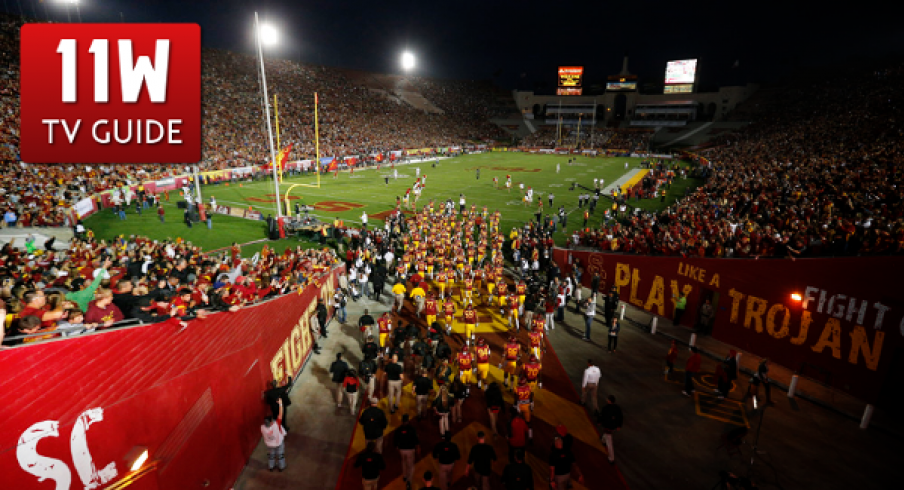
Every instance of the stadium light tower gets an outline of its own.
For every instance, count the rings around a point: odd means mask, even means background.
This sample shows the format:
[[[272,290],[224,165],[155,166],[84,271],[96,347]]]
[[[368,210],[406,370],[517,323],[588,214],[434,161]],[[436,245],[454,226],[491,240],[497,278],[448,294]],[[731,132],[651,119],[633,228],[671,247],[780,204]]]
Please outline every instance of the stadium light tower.
[[[274,27],[270,26],[263,26],[260,24],[257,12],[255,12],[255,21],[258,52],[260,61],[261,81],[263,97],[271,157],[271,168],[273,176],[275,190],[276,218],[282,217],[281,207],[279,200],[280,193],[279,182],[277,171],[277,164],[272,125],[271,124],[268,98],[267,91],[267,86],[262,48],[262,43],[266,43],[269,45],[275,44],[278,40],[278,33]]]
[[[414,54],[408,51],[402,52],[401,61],[401,65],[404,71],[409,72],[413,70],[416,64],[416,60]]]

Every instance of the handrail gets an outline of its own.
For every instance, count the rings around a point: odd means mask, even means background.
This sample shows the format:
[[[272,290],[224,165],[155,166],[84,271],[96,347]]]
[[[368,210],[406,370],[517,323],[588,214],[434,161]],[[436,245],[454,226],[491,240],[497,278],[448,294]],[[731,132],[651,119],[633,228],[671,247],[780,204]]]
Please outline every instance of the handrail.
[[[105,333],[109,331],[128,327],[137,326],[153,325],[161,322],[146,323],[137,318],[127,318],[114,323],[108,327],[98,327],[92,331],[86,331],[81,334],[67,337],[62,335],[65,332],[59,329],[31,334],[11,336],[6,336],[3,340],[3,344],[11,340],[19,340],[32,338],[52,336],[53,338],[42,339],[42,341],[24,344],[10,345],[2,345],[7,349],[34,345],[44,341],[65,339],[81,337],[85,335],[89,335]],[[297,292],[293,291],[281,295],[269,297],[262,299],[244,307],[245,308],[254,307],[293,294],[297,294]],[[331,273],[335,269],[344,265],[340,262],[330,267],[329,271],[321,275],[322,276]],[[212,314],[221,313],[221,311],[214,311],[207,308],[195,311],[203,311],[212,312]],[[313,282],[308,282],[305,287],[309,286]]]

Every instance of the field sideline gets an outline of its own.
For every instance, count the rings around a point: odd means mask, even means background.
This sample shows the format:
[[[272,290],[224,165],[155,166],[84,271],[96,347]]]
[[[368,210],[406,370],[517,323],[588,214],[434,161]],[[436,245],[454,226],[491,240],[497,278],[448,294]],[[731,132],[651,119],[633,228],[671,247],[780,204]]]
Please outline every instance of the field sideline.
[[[399,179],[392,179],[393,170],[389,166],[340,173],[337,179],[332,174],[321,176],[321,188],[297,187],[291,191],[291,204],[300,203],[316,208],[313,214],[329,222],[338,216],[349,224],[359,224],[362,212],[366,211],[371,225],[381,223],[380,214],[394,209],[398,197],[414,184],[417,167],[428,182],[418,204],[422,205],[452,198],[457,210],[459,193],[464,193],[468,207],[475,203],[480,211],[485,204],[489,211],[501,210],[504,231],[535,218],[537,195],[544,199],[544,214],[552,212],[548,205],[548,194],[555,193],[554,208],[564,205],[569,215],[568,229],[582,225],[582,213],[577,208],[577,197],[581,190],[568,191],[573,181],[592,189],[594,178],[603,178],[607,186],[625,174],[625,161],[632,170],[639,166],[640,158],[593,157],[492,152],[444,159],[434,169],[432,161],[396,166]],[[153,210],[146,210],[140,217],[130,208],[126,221],[121,221],[109,210],[104,210],[85,221],[98,238],[109,240],[119,235],[137,234],[160,240],[181,237],[209,250],[227,247],[233,242],[244,243],[264,238],[265,223],[214,214],[212,231],[200,223],[189,230],[182,221],[182,211],[176,208],[179,192],[171,192],[170,202],[165,203],[167,223],[161,224]],[[252,207],[266,215],[275,213],[273,181],[264,181],[201,186],[205,203],[214,195],[218,204],[236,207]],[[535,203],[527,208],[520,202],[519,181],[535,190]],[[294,183],[315,183],[315,176],[285,178],[281,185],[282,194]],[[503,188],[506,174],[512,175],[513,187],[510,193]],[[644,201],[644,207],[662,207],[661,202]],[[590,224],[599,225],[602,213],[599,209]],[[670,204],[679,193],[673,192],[664,205]],[[498,177],[500,189],[493,188],[493,177]],[[246,252],[259,250],[264,244],[249,247]],[[297,245],[298,239],[292,238],[281,241]],[[567,165],[568,158],[576,158],[576,164]],[[564,240],[564,235],[557,232],[557,242]],[[390,176],[389,185],[385,183],[384,176]]]

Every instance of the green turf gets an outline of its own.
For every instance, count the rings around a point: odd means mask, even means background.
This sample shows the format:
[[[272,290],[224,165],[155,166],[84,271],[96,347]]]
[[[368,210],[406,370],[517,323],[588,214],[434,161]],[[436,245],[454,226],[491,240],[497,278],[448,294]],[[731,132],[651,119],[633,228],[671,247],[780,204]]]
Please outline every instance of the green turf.
[[[548,192],[555,193],[554,209],[563,203],[569,215],[569,230],[582,225],[581,210],[577,209],[577,196],[581,191],[569,191],[572,181],[592,188],[594,178],[604,178],[607,186],[625,173],[624,164],[627,160],[632,168],[637,168],[641,158],[576,157],[577,165],[566,165],[569,156],[494,152],[442,160],[434,169],[431,162],[397,166],[399,178],[384,184],[384,176],[393,174],[389,167],[356,171],[353,177],[347,172],[340,173],[337,180],[331,175],[321,177],[321,188],[297,187],[290,194],[299,199],[291,201],[315,206],[314,214],[328,222],[338,216],[349,224],[357,224],[363,210],[371,216],[394,208],[397,196],[401,196],[415,181],[416,167],[420,167],[422,176],[427,175],[427,184],[418,205],[453,198],[457,210],[459,193],[464,193],[468,205],[487,206],[491,212],[497,209],[502,212],[502,226],[504,231],[535,218],[536,196],[543,196],[545,206],[544,213],[553,212],[548,206]],[[146,211],[143,216],[136,215],[133,209],[128,211],[127,220],[121,221],[108,209],[88,219],[86,223],[99,238],[110,239],[121,234],[138,234],[157,239],[181,237],[209,250],[227,247],[233,242],[244,243],[264,238],[265,223],[215,214],[212,231],[202,224],[189,229],[181,222],[182,212],[176,208],[174,195],[171,203],[165,203],[167,222],[160,224],[155,213]],[[273,202],[274,186],[271,180],[240,184],[201,186],[205,202],[213,195],[219,205],[245,207],[249,205],[265,214],[276,214]],[[535,189],[535,202],[530,208],[522,206],[518,189],[519,181]],[[673,185],[665,204],[669,204],[682,195],[684,185],[696,185],[697,181],[680,179]],[[292,183],[314,183],[314,176],[286,178],[280,186],[284,194]],[[646,209],[660,209],[664,205],[658,199],[639,202]],[[330,201],[360,206],[340,211],[330,209]],[[511,174],[514,185],[510,193],[503,188],[506,174]],[[274,244],[280,249],[299,242],[293,238]],[[245,249],[246,254],[259,250],[264,244],[256,244]],[[597,227],[602,213],[598,211],[589,224]],[[492,180],[494,176],[499,178],[500,189],[494,189]],[[556,241],[561,242],[566,237],[559,231]],[[476,169],[480,167],[480,179],[476,178]],[[561,163],[560,172],[556,172],[556,163]],[[370,224],[379,224],[372,216]],[[253,199],[269,200],[260,202]]]

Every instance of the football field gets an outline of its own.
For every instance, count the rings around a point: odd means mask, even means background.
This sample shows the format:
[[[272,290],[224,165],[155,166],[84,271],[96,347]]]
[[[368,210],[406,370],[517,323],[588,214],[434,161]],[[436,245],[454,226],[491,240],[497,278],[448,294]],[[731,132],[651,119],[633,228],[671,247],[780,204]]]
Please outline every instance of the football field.
[[[555,212],[563,204],[568,214],[568,229],[573,230],[583,224],[582,210],[578,209],[578,195],[586,190],[569,190],[573,183],[592,189],[594,178],[603,179],[607,187],[626,174],[625,163],[631,172],[639,167],[641,159],[492,152],[424,162],[355,170],[354,174],[344,170],[335,179],[333,174],[322,175],[320,188],[298,186],[290,191],[291,213],[296,203],[314,207],[313,215],[328,223],[338,217],[350,225],[358,225],[363,212],[368,213],[370,226],[382,223],[382,217],[394,209],[397,199],[413,186],[418,174],[426,179],[426,185],[417,206],[452,198],[457,211],[459,194],[463,194],[469,207],[474,203],[480,211],[484,205],[491,212],[499,209],[504,232],[535,218],[538,196],[544,199],[544,214]],[[264,238],[266,223],[217,214],[213,215],[213,229],[209,231],[204,223],[195,224],[190,230],[182,221],[182,211],[176,207],[179,192],[170,192],[170,202],[164,202],[166,222],[160,223],[154,210],[145,210],[140,217],[133,208],[127,211],[127,220],[121,221],[111,210],[104,210],[89,218],[85,223],[100,238],[109,240],[121,235],[141,235],[160,240],[181,237],[209,250],[227,247],[233,242],[246,243]],[[201,186],[205,204],[214,196],[218,205],[256,209],[265,215],[275,215],[275,192],[272,180]],[[281,199],[293,184],[313,184],[317,176],[286,177],[280,185]],[[534,201],[529,207],[523,204],[519,183],[534,189]],[[601,203],[589,226],[599,226],[603,207]],[[510,192],[505,189],[506,175],[511,175],[513,184]],[[664,204],[669,204],[679,194],[675,191]],[[565,236],[560,230],[555,240],[561,243]],[[658,207],[662,204],[657,200],[646,204]],[[547,198],[552,194],[554,199],[551,209]],[[298,244],[296,237],[283,242]],[[493,177],[498,178],[498,189],[493,186]],[[250,246],[252,251],[264,245]],[[575,163],[566,163],[574,157]]]

